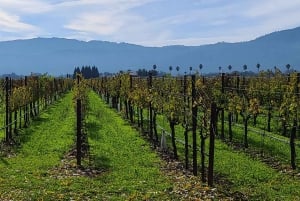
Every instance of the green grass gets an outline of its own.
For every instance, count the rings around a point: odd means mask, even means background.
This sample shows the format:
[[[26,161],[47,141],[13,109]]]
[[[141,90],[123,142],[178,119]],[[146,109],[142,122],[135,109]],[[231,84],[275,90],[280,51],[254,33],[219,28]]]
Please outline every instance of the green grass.
[[[4,104],[1,104],[0,108],[0,128],[3,128],[5,123],[5,113]],[[0,142],[3,138],[4,140],[5,134],[5,129],[1,129],[0,132]],[[0,102],[1,103],[1,99]]]
[[[248,137],[249,149],[252,150],[259,152],[263,152],[265,156],[271,157],[281,162],[283,166],[290,166],[290,151],[289,138],[255,128],[249,126],[248,129]],[[233,141],[239,143],[243,145],[244,135],[244,128],[241,127],[244,125],[237,125],[232,127],[233,133]],[[300,166],[300,157],[296,157],[296,164],[299,169]],[[296,153],[300,153],[300,147],[296,145]],[[225,133],[228,133],[228,126],[229,125],[225,124]],[[265,133],[265,136],[263,136],[257,132],[264,133]],[[299,143],[299,140],[296,140],[296,143]],[[273,137],[268,137],[268,136],[272,136]]]
[[[49,178],[48,170],[59,164],[64,153],[68,151],[73,143],[74,127],[75,116],[73,107],[70,107],[72,99],[72,95],[68,94],[63,100],[59,101],[45,111],[26,129],[19,134],[20,138],[21,146],[15,150],[15,154],[9,157],[1,156],[0,165],[0,199],[27,200],[47,199],[58,198],[57,196],[61,193],[66,193],[67,191],[58,180]]]
[[[139,134],[124,121],[113,111],[106,107],[96,94],[90,93],[90,111],[85,122],[91,148],[90,149],[92,160],[84,159],[83,164],[84,168],[94,168],[102,172],[93,177],[63,174],[65,170],[62,161],[64,155],[74,146],[75,126],[75,115],[72,100],[72,94],[70,93],[60,101],[50,107],[41,114],[40,117],[33,121],[29,128],[23,130],[20,134],[21,147],[16,148],[14,155],[0,157],[0,200],[148,200],[165,200],[176,199],[175,195],[169,195],[172,190],[172,184],[169,180],[160,170],[162,162],[158,156],[152,151],[147,142],[140,138]],[[74,159],[70,161],[72,168],[77,163]]]
[[[100,178],[106,185],[98,185],[98,191],[102,196],[101,198],[105,200],[124,200],[129,198],[137,200],[151,199],[160,200],[164,200],[171,199],[165,190],[172,188],[172,185],[166,176],[161,173],[160,168],[162,162],[156,154],[150,149],[149,144],[142,139],[137,132],[132,128],[118,115],[114,111],[110,109],[100,100],[96,94],[92,93],[90,96],[90,107],[92,112],[89,115],[87,121],[87,125],[92,154],[95,155],[96,166],[105,170],[105,174]]]
[[[85,168],[94,168],[102,172],[94,177],[68,175],[64,175],[61,160],[74,144],[75,128],[75,115],[72,100],[72,94],[68,93],[63,99],[47,109],[36,119],[32,122],[29,128],[22,130],[20,137],[21,146],[15,149],[15,154],[7,156],[0,156],[0,200],[148,200],[175,200],[180,198],[171,193],[173,186],[169,178],[159,170],[163,163],[151,149],[146,141],[117,114],[106,106],[95,93],[90,93],[89,112],[85,123],[90,146],[91,160],[86,159],[82,162]],[[230,182],[224,186],[217,184],[217,189],[223,189],[232,193],[238,191],[248,196],[250,200],[300,200],[300,182],[298,177],[292,177],[274,170],[258,160],[253,159],[241,151],[237,151],[220,141],[216,139],[215,160],[215,172]],[[183,130],[181,126],[177,126],[177,137],[183,140]],[[157,121],[168,130],[168,122],[159,117]],[[180,159],[183,159],[184,151],[183,145],[178,145]],[[61,171],[55,170],[62,167]],[[72,166],[76,162],[72,160]]]
[[[237,191],[246,195],[251,200],[300,200],[300,193],[298,189],[300,188],[300,182],[298,177],[293,177],[277,171],[260,161],[252,158],[242,151],[237,151],[220,140],[216,140],[215,149],[215,173],[225,178],[231,184],[225,186],[221,185],[217,185],[217,188],[233,193]],[[170,132],[167,119],[159,115],[158,124]],[[184,160],[184,145],[177,143],[178,152],[180,160]],[[176,135],[177,139],[184,139],[182,126],[178,125],[176,128]],[[206,140],[206,153],[208,153],[208,148],[209,140]],[[197,142],[199,147],[200,139],[198,133]],[[169,147],[171,147],[170,138],[167,138]],[[191,137],[190,139],[189,143],[192,144]],[[249,146],[251,146],[251,142],[249,142]],[[192,133],[189,133],[190,138]],[[206,160],[206,166],[208,163]],[[192,150],[190,150],[191,155]]]
[[[281,123],[277,121],[278,119],[273,118],[271,122],[271,128],[272,132],[267,132],[267,122],[265,116],[258,116],[256,128],[253,124],[253,119],[251,118],[248,123],[248,136],[249,150],[253,152],[262,153],[266,156],[280,162],[282,166],[287,167],[285,166],[290,166],[290,152],[289,137],[282,136],[278,133],[279,129],[273,129],[276,127],[280,128]],[[243,146],[244,142],[244,127],[241,116],[239,116],[239,121],[236,123],[233,122],[232,126],[233,136],[233,142],[237,143]],[[228,133],[228,128],[227,115],[225,111],[225,138],[227,139],[229,138]],[[299,139],[295,139],[296,145],[296,153],[300,153]],[[296,157],[296,163],[298,169],[300,166],[300,157]],[[219,135],[221,132],[221,118],[219,118],[219,122],[218,127]],[[289,129],[287,134],[291,134]]]
[[[232,192],[239,191],[247,195],[252,199],[259,200],[300,200],[300,193],[298,190],[300,186],[299,178],[294,178],[279,172],[271,168],[265,164],[257,160],[251,158],[244,153],[240,151],[235,151],[230,147],[226,145],[219,140],[216,141],[215,158],[215,168],[216,172],[224,176],[232,182],[231,189]]]

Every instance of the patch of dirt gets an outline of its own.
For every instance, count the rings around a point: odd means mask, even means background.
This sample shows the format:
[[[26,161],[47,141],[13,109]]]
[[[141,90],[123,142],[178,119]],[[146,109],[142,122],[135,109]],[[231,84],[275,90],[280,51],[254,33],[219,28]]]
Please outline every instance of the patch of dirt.
[[[102,169],[95,168],[89,165],[79,166],[78,168],[77,164],[76,155],[76,150],[75,148],[63,156],[65,157],[61,160],[61,164],[59,166],[55,167],[48,171],[48,174],[52,177],[59,178],[76,177],[81,176],[92,177],[96,177],[106,171]]]
[[[16,151],[16,147],[20,145],[14,141],[11,140],[10,142],[1,141],[0,144],[0,157],[4,157],[8,158],[15,157],[17,155]]]
[[[216,175],[215,177],[216,187],[210,187],[202,182],[200,176],[194,176],[191,170],[187,170],[182,162],[173,159],[170,154],[166,152],[162,152],[158,149],[156,149],[161,157],[165,162],[161,169],[164,174],[168,176],[173,183],[173,188],[169,191],[170,195],[174,195],[180,200],[248,200],[246,196],[239,192],[230,193],[229,188],[230,190],[230,182],[227,181],[224,176]],[[218,189],[218,186],[221,186],[225,185],[229,189]]]

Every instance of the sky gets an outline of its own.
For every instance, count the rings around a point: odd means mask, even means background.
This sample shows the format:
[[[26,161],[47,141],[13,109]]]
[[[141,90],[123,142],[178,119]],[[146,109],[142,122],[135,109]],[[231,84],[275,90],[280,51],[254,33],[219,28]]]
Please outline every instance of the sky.
[[[293,28],[300,26],[300,0],[175,0],[62,0],[0,0],[0,41],[41,37],[55,37],[75,39],[86,41],[95,40],[130,43],[147,46],[188,45],[192,46],[222,42],[236,42],[252,40],[260,36],[276,31]]]

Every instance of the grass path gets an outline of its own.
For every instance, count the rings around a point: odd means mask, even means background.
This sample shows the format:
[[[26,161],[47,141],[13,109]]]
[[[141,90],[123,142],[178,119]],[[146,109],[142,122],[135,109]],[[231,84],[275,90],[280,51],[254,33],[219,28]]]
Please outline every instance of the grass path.
[[[216,185],[217,189],[223,190],[231,194],[236,194],[236,192],[240,192],[246,196],[250,200],[300,200],[300,184],[299,175],[291,176],[276,170],[259,160],[259,158],[253,158],[242,151],[234,150],[234,148],[217,139],[215,143],[215,156],[214,167],[215,173],[220,175],[228,181],[225,185]],[[176,128],[176,135],[177,139],[184,140],[183,129],[179,124]],[[184,147],[182,143],[177,143],[177,148],[179,152],[179,156],[180,160],[184,160]],[[167,122],[165,118],[160,116],[158,122],[170,133]],[[206,153],[208,153],[209,140],[206,140]],[[167,138],[170,148],[171,146],[171,142],[170,138]],[[197,142],[199,145],[200,141],[198,136]],[[190,138],[189,143],[193,142]],[[206,160],[206,166],[208,163]]]
[[[33,121],[29,128],[24,130],[20,133],[21,139],[21,146],[17,148],[14,155],[8,156],[0,156],[0,200],[145,200],[149,199],[154,200],[176,200],[176,196],[169,193],[172,189],[172,182],[161,172],[160,167],[162,162],[158,156],[151,150],[147,142],[142,139],[135,130],[129,126],[113,111],[108,108],[95,93],[90,93],[90,111],[87,117],[86,125],[89,138],[89,142],[91,147],[90,151],[93,158],[93,165],[86,158],[83,163],[86,169],[92,166],[102,172],[92,177],[86,176],[79,174],[69,174],[64,162],[66,155],[71,149],[74,143],[75,116],[72,101],[72,94],[70,93],[61,100],[43,112],[40,117]],[[75,160],[69,162],[75,166]]]
[[[147,142],[142,139],[135,130],[130,127],[123,119],[105,105],[95,93],[90,93],[90,110],[91,112],[88,117],[87,125],[92,154],[95,155],[95,160],[96,166],[105,169],[105,174],[100,179],[104,182],[98,187],[98,191],[101,195],[101,199],[108,200],[123,200],[127,199],[142,200],[148,199],[165,200],[171,199],[165,190],[172,188],[172,185],[166,176],[161,173],[160,168],[162,162],[159,158],[150,148]]]
[[[0,156],[0,200],[28,200],[47,199],[59,196],[56,192],[60,192],[64,189],[61,188],[60,181],[49,178],[48,170],[54,166],[59,164],[62,156],[68,150],[73,143],[74,125],[75,117],[74,110],[72,106],[72,94],[70,93],[62,99],[46,110],[36,119],[32,123],[28,129],[21,131],[20,136],[21,146],[16,149],[15,155],[8,157]]]

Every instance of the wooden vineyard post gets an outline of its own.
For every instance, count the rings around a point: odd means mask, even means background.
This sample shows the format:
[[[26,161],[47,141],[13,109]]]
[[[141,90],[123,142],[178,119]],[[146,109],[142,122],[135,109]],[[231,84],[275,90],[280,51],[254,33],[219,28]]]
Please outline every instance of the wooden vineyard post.
[[[195,105],[196,99],[196,95],[195,84],[196,80],[195,79],[195,75],[192,75],[192,130],[193,148],[193,174],[196,175],[197,175],[197,143],[196,138],[197,120],[197,108],[198,110],[196,103]]]
[[[150,118],[149,125],[149,131],[150,139],[153,143],[153,115],[152,100],[149,103],[149,120]],[[148,95],[151,95],[152,91],[151,92],[152,88],[152,74],[153,73],[149,72],[149,76],[148,85],[149,92],[150,94]]]
[[[200,146],[201,162],[201,179],[203,183],[206,182],[205,169],[205,141],[206,137],[204,135],[203,131],[203,127],[207,126],[206,125],[206,121],[203,117],[202,124],[200,130]]]
[[[109,93],[107,83],[108,85],[108,79],[109,78],[105,77],[105,92],[106,104],[110,105],[109,104]]]
[[[184,125],[185,129],[184,133],[185,141],[185,168],[188,169],[189,167],[189,150],[188,133],[188,124],[186,114],[187,116],[186,111],[186,105],[187,97],[186,99],[187,93],[187,77],[188,76],[184,75],[183,86],[184,105]]]
[[[215,137],[216,126],[217,122],[216,123],[217,115],[217,110],[216,103],[213,102],[211,105],[211,112],[210,129],[210,134],[209,151],[209,157],[208,174],[208,184],[209,186],[213,186],[213,180],[214,162],[214,155]]]
[[[240,93],[240,79],[239,75],[236,75],[236,90],[239,95]]]
[[[10,138],[9,129],[9,112],[10,114],[9,109],[9,79],[7,76],[5,79],[5,103],[6,113],[5,118],[6,116],[5,121],[5,131],[6,137],[5,135],[6,139],[6,142],[9,142]]]
[[[22,106],[20,106],[19,109],[19,129],[23,128],[22,127]]]
[[[17,121],[18,113],[17,115],[18,111],[18,110],[19,109],[15,108],[14,115],[14,134],[18,135],[17,134]]]
[[[134,115],[133,112],[133,107],[130,99],[128,104],[129,108],[129,114],[130,122],[133,123],[134,122],[133,115]],[[131,74],[130,76],[130,91],[134,90],[133,89],[133,78]]]
[[[39,112],[40,108],[40,80],[38,76],[37,79],[37,90],[36,88],[37,92],[37,104],[36,109],[38,115],[40,111]]]
[[[240,78],[238,74],[236,74],[236,91],[239,96],[240,94]],[[235,120],[234,118],[235,122],[238,122],[238,119],[239,115],[236,111],[235,114]]]
[[[81,133],[82,127],[82,111],[81,100],[79,99],[77,99],[76,107],[77,123],[77,133],[76,148],[76,152],[77,166],[81,166],[81,156],[82,138],[82,131]],[[80,83],[80,78],[78,74],[77,76],[77,85],[81,84]]]
[[[76,146],[77,150],[76,155],[77,162],[77,166],[81,166],[81,149],[82,141],[81,143],[82,135],[81,130],[82,125],[81,124],[82,120],[81,113],[81,100],[79,99],[77,99],[77,141]]]
[[[8,114],[9,118],[9,125],[8,123],[9,127],[9,138],[12,139],[12,129],[13,123],[12,119],[13,115],[12,108],[13,107],[9,106],[9,116]],[[9,78],[9,97],[12,97],[12,89],[13,83],[12,85],[13,81],[12,83],[12,78]]]
[[[28,126],[29,120],[28,107],[27,103],[25,103],[24,108],[24,127],[26,128]],[[27,80],[28,82],[27,78],[28,79],[26,75],[25,78],[24,83],[26,90],[27,88]]]
[[[224,110],[225,110],[224,106],[224,102],[225,86],[225,73],[222,73],[221,84],[222,89],[221,87],[222,98],[221,103],[222,104],[221,113],[221,138],[223,141],[225,137],[224,132],[225,121],[224,117],[225,119],[224,115],[225,117]]]
[[[271,79],[271,72],[269,72],[268,77],[268,86],[269,90],[268,91],[269,102],[268,109],[267,120],[268,118],[267,123],[267,131],[270,132],[271,132],[271,113],[272,109],[271,102],[271,98],[270,100],[271,94],[270,95],[271,91],[271,87],[270,85]]]
[[[297,126],[297,122],[295,119],[294,122],[293,126],[291,130],[290,141],[290,145],[291,161],[291,165],[292,169],[296,169],[296,161],[295,163],[296,157],[295,144],[296,132]]]
[[[120,93],[121,93],[122,83],[121,76],[119,79],[119,88],[118,97],[118,101],[119,107],[118,108],[118,112],[121,112],[122,110],[122,103]]]

